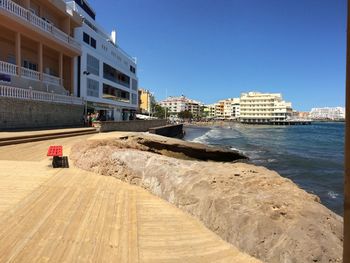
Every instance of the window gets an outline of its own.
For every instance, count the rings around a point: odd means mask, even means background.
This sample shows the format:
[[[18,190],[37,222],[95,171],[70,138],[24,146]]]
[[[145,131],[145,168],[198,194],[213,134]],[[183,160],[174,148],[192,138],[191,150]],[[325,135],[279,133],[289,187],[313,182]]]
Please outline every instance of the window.
[[[88,44],[90,44],[90,36],[88,34],[84,32],[83,35],[83,41]]]
[[[35,63],[33,63],[27,60],[23,60],[22,66],[25,68],[36,71],[38,70],[38,65]]]
[[[105,63],[103,65],[104,74],[104,78],[124,86],[128,88],[130,88],[130,77],[122,73],[111,66]]]
[[[88,54],[87,55],[87,70],[88,72],[97,76],[99,76],[99,60],[96,58]]]
[[[132,102],[131,103],[135,105],[137,104],[137,95],[133,93],[132,96]]]
[[[135,74],[136,74],[136,68],[131,65],[130,66],[130,71]]]
[[[133,79],[132,80],[132,89],[136,91],[138,90],[138,84],[137,80]]]
[[[95,39],[91,37],[91,41],[90,45],[94,48],[96,49],[96,40]]]
[[[130,103],[130,93],[126,91],[116,88],[106,84],[103,84],[103,98],[127,103]]]
[[[87,81],[87,96],[95,97],[99,97],[99,82],[88,78]]]
[[[89,35],[87,33],[83,32],[83,41],[87,44],[96,49],[96,40]]]

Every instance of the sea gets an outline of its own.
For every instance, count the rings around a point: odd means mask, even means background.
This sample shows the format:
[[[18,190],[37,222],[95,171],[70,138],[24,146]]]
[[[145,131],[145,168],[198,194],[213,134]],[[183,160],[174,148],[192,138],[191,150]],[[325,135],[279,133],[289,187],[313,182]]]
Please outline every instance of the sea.
[[[195,126],[189,126],[185,127],[185,140],[202,143],[209,145],[225,147],[238,151],[249,157],[251,163],[269,168],[276,171],[282,176],[290,179],[300,187],[310,193],[318,195],[324,205],[339,215],[343,215],[343,210],[344,162],[344,147],[345,123],[329,123],[323,122],[310,125],[286,126],[250,125],[235,123],[226,123],[220,126],[201,127]]]

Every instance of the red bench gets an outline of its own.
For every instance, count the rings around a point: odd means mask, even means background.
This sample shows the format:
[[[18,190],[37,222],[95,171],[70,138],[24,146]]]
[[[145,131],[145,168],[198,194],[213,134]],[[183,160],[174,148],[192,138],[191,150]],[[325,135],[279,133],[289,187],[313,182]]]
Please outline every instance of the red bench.
[[[50,146],[47,153],[47,156],[54,156],[52,157],[57,156],[62,157],[63,155],[63,147],[61,146]]]

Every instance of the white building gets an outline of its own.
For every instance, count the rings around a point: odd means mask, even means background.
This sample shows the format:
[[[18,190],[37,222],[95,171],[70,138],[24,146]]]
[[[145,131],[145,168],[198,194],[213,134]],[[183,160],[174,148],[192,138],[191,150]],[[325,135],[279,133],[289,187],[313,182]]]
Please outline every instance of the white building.
[[[223,114],[225,119],[237,119],[240,115],[240,99],[238,98],[228,98],[230,99],[223,100],[224,106],[224,110]]]
[[[170,96],[164,100],[159,103],[161,106],[167,109],[167,111],[170,115],[177,114],[183,111],[190,111],[194,117],[199,116],[201,113],[201,109],[203,105],[202,103],[188,98],[184,96],[176,97]]]
[[[341,107],[325,107],[323,108],[312,108],[310,115],[311,118],[317,120],[317,119],[328,120],[326,119],[333,120],[344,120],[345,118],[345,108]]]
[[[136,59],[131,57],[118,46],[115,31],[109,36],[95,21],[95,12],[91,7],[86,0],[66,1],[67,9],[75,11],[83,17],[83,26],[75,29],[75,37],[82,47],[82,53],[76,62],[77,71],[76,82],[76,93],[87,100],[87,108],[88,112],[98,112],[107,120],[127,120],[133,118],[138,106],[138,79],[136,73]]]
[[[290,118],[292,111],[292,106],[290,102],[286,102],[282,99],[282,95],[279,93],[268,93],[250,92],[248,93],[242,93],[240,99],[240,121],[244,123],[267,123],[275,121],[284,121]]]

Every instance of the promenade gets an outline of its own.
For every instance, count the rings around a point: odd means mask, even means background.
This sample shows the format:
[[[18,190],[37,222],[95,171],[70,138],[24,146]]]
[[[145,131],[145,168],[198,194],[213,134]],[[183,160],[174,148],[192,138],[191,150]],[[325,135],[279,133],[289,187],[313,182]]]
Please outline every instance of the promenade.
[[[92,137],[93,135],[64,138],[0,147],[0,262],[196,262],[258,262],[222,240],[192,217],[166,202],[138,187],[132,186],[110,177],[102,176],[75,168],[72,162],[70,169],[53,169],[46,153],[49,145],[63,145],[64,155],[69,155],[72,144]]]

